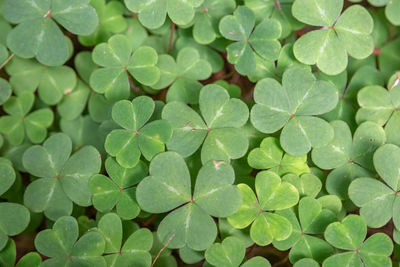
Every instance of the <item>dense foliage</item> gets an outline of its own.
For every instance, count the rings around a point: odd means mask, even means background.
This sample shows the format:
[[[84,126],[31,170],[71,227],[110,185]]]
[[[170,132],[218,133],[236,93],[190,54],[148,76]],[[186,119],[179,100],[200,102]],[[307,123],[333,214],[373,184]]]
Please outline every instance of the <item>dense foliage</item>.
[[[251,267],[287,266],[304,267],[398,267],[400,259],[400,67],[400,0],[0,0],[0,267],[57,267],[61,266],[170,267],[182,266]]]

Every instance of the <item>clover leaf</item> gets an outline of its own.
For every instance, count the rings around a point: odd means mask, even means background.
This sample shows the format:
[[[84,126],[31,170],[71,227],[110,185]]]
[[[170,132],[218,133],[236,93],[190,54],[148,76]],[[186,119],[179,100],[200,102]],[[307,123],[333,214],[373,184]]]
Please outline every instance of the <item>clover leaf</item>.
[[[275,172],[269,171],[262,171],[257,174],[255,182],[255,186],[257,197],[249,186],[245,184],[239,184],[238,187],[242,195],[242,204],[238,212],[227,218],[228,222],[234,227],[240,229],[244,228],[251,224],[250,233],[251,239],[257,244],[263,246],[270,244],[273,240],[284,240],[289,237],[292,231],[292,225],[285,217],[278,215],[275,211],[286,209],[291,207],[297,204],[299,200],[299,194],[296,188],[290,183],[282,181],[280,177]]]
[[[7,45],[10,50],[18,56],[24,58],[31,58],[36,57],[39,62],[45,65],[52,66],[58,66],[64,64],[67,60],[70,54],[67,39],[57,24],[58,23],[73,34],[88,35],[92,33],[98,24],[98,18],[95,9],[87,4],[91,1],[89,0],[73,0],[69,1],[57,0],[32,1],[28,0],[6,0],[4,4],[3,11],[4,17],[10,22],[18,25],[8,34],[7,41]]]
[[[281,175],[288,173],[293,173],[299,175],[304,173],[311,172],[307,164],[307,156],[305,155],[301,157],[295,157],[288,154],[284,154],[284,152],[280,146],[278,139],[273,137],[267,137],[262,140],[259,149],[258,147],[249,152],[248,159],[248,163],[252,168],[259,169],[270,169]]]
[[[144,0],[125,0],[125,3],[128,9],[133,12],[139,14],[139,21],[146,27],[150,29],[156,29],[162,26],[165,23],[167,12],[169,17],[175,24],[180,25],[186,25],[190,23],[193,19],[195,15],[195,8],[199,7],[203,2],[203,0],[193,0],[189,1],[183,0],[154,0],[150,1]]]
[[[71,156],[72,144],[71,140],[65,133],[59,133],[51,136],[43,143],[43,146],[35,145],[27,149],[23,155],[23,164],[25,169],[31,174],[39,178],[30,183],[27,188],[24,195],[24,203],[32,212],[43,212],[49,219],[56,220],[62,216],[71,214],[72,210],[72,202],[82,206],[91,206],[91,195],[88,184],[89,178],[100,171],[101,163],[100,154],[94,147],[88,146],[83,147]]]
[[[245,247],[237,237],[230,236],[226,238],[220,243],[214,243],[206,250],[205,255],[207,262],[213,266],[239,267],[239,265],[243,267],[249,266],[270,267],[270,263],[266,259],[259,256],[253,258],[241,265],[242,262],[245,255],[246,249]]]
[[[7,140],[13,145],[18,145],[22,143],[26,135],[31,142],[36,143],[42,142],[47,137],[47,128],[50,127],[53,122],[54,116],[52,111],[48,108],[39,109],[29,113],[34,103],[34,95],[28,92],[20,94],[18,97],[12,96],[3,106],[4,110],[9,115],[0,117],[0,132],[4,134]]]
[[[256,103],[251,110],[251,122],[256,129],[264,133],[273,133],[279,130],[283,127],[280,137],[280,142],[283,149],[292,156],[303,156],[310,151],[312,147],[319,147],[328,144],[333,138],[333,129],[326,121],[314,116],[329,112],[336,107],[338,100],[338,92],[332,84],[326,81],[318,80],[308,71],[304,69],[296,67],[292,67],[284,72],[281,85],[275,79],[267,78],[259,81],[256,85],[254,92],[254,99]]]
[[[293,228],[291,235],[286,240],[280,241],[274,241],[273,245],[280,250],[286,250],[290,248],[289,257],[291,263],[295,263],[303,258],[311,258],[321,263],[324,259],[333,254],[333,248],[325,241],[316,235],[323,233],[328,225],[336,220],[337,216],[333,211],[323,206],[321,202],[310,197],[304,197],[299,201],[298,211],[298,215],[296,216],[295,212],[289,209],[278,211],[277,214],[289,220]]]
[[[329,75],[335,75],[345,70],[348,63],[348,55],[358,59],[364,59],[372,53],[374,48],[373,40],[371,34],[373,27],[373,20],[371,16],[365,8],[359,5],[353,5],[348,8],[341,14],[343,6],[343,0],[336,0],[320,2],[316,2],[312,0],[295,0],[292,7],[293,16],[300,21],[310,25],[323,27],[320,29],[309,32],[298,39],[294,44],[294,54],[299,61],[305,64],[311,65],[316,64],[321,71]]]
[[[399,179],[398,172],[400,165],[400,147],[390,144],[386,144],[377,149],[373,157],[373,162],[377,172],[383,180],[383,183],[374,178],[369,178],[363,177],[355,179],[349,186],[349,195],[354,204],[361,208],[360,210],[360,214],[365,220],[369,227],[378,228],[386,224],[389,220],[393,218],[394,225],[398,228],[400,227],[400,215],[398,212],[398,206],[400,203],[400,199],[397,193],[399,189]]]
[[[77,84],[77,78],[73,69],[67,66],[48,67],[43,65],[32,59],[25,59],[14,57],[12,61],[6,66],[6,70],[10,76],[10,83],[16,94],[20,94],[26,91],[34,93],[37,89],[40,98],[45,104],[52,105],[59,103],[63,97],[73,92]]]
[[[102,212],[108,212],[116,206],[116,213],[123,219],[130,220],[136,217],[139,213],[140,209],[136,201],[136,188],[134,186],[148,174],[147,166],[144,162],[140,161],[135,167],[128,169],[122,167],[112,158],[108,158],[105,163],[106,170],[110,178],[100,174],[92,177],[89,182],[89,186],[90,190],[93,195],[92,201],[95,208]]]
[[[281,36],[281,31],[282,31],[280,23],[274,19],[266,19],[260,23],[254,28],[255,24],[255,16],[251,9],[244,6],[239,6],[235,11],[233,15],[228,15],[221,19],[219,29],[222,35],[229,40],[235,41],[226,48],[228,53],[228,61],[233,64],[238,72],[243,75],[249,75],[256,69],[256,55],[264,59],[264,60],[273,61],[278,58],[281,45],[277,39]]]
[[[348,125],[342,121],[334,121],[330,123],[334,130],[334,138],[330,143],[323,147],[315,148],[312,152],[312,160],[317,166],[325,170],[334,169],[328,176],[326,182],[326,187],[329,193],[337,195],[343,199],[347,199],[347,189],[353,179],[357,177],[369,176],[370,171],[374,171],[372,159],[375,151],[379,146],[385,143],[386,137],[383,128],[374,122],[369,121],[361,124],[356,130],[352,139],[351,132]]]
[[[170,124],[165,120],[156,120],[146,124],[152,116],[155,108],[155,104],[153,100],[146,96],[141,96],[135,98],[132,102],[125,100],[121,100],[114,105],[112,111],[112,118],[117,124],[123,128],[114,130],[107,136],[105,143],[105,149],[110,155],[116,157],[117,162],[122,166],[126,168],[133,168],[138,162],[142,154],[149,161],[158,153],[164,151],[165,147],[164,144],[170,140],[172,132]]]
[[[201,116],[193,109],[181,102],[170,102],[164,108],[162,114],[162,118],[169,121],[173,129],[172,139],[167,143],[168,149],[180,153],[182,156],[187,157],[195,153],[202,144],[201,159],[203,163],[213,159],[216,160],[227,160],[240,158],[247,152],[248,146],[248,141],[243,132],[240,128],[248,121],[248,109],[245,103],[238,99],[230,99],[229,95],[225,89],[218,85],[207,85],[202,88],[200,92],[199,101]]]
[[[175,73],[174,78],[167,82],[172,83],[167,93],[167,102],[175,101],[179,101],[192,104],[198,103],[199,92],[202,86],[197,80],[204,80],[210,77],[212,71],[212,67],[209,62],[202,58],[198,50],[192,47],[184,47],[177,53],[176,63],[171,61],[164,67],[170,72]],[[160,82],[152,87],[155,89],[165,88],[168,84],[160,79]]]
[[[201,44],[208,44],[213,42],[219,36],[218,25],[219,20],[224,16],[233,12],[236,6],[235,0],[225,0],[217,1],[209,0],[205,0],[202,4],[197,10],[193,27],[193,36],[196,41]]]
[[[78,239],[79,235],[78,224],[75,218],[69,216],[65,216],[60,218],[56,221],[51,229],[47,229],[39,232],[35,238],[35,246],[38,251],[39,252],[49,258],[42,263],[46,266],[107,266],[105,259],[102,255],[105,249],[105,242],[101,234],[94,231],[88,232]]]
[[[118,34],[111,37],[107,43],[101,43],[94,48],[92,56],[94,63],[102,67],[94,71],[90,77],[90,84],[94,91],[105,95],[106,98],[114,101],[128,98],[130,94],[130,75],[143,85],[153,85],[158,82],[160,75],[160,71],[156,66],[158,59],[157,53],[153,48],[146,46],[142,46],[133,51],[133,45],[125,35]]]
[[[124,10],[124,6],[121,2],[115,1],[108,1],[108,3],[104,0],[91,0],[90,5],[94,7],[98,16],[99,20],[99,24],[96,29],[92,34],[86,36],[84,35],[79,35],[78,38],[79,42],[86,46],[97,45],[98,43],[105,42],[110,38],[113,33],[118,33],[122,32],[126,29],[128,24],[126,20],[123,16]]]
[[[343,222],[335,222],[330,224],[326,229],[324,234],[325,238],[330,244],[339,249],[348,251],[342,253],[336,254],[326,259],[323,263],[324,267],[336,266],[345,264],[353,266],[393,266],[389,257],[392,253],[393,249],[393,244],[390,238],[385,233],[378,233],[374,234],[364,241],[367,234],[367,226],[362,217],[355,215],[349,215],[341,221]]]
[[[175,152],[163,152],[154,157],[150,164],[149,171],[151,176],[144,178],[137,187],[136,196],[140,207],[145,211],[153,213],[164,213],[172,210],[160,223],[157,230],[158,236],[164,244],[168,243],[168,248],[180,248],[187,246],[194,250],[206,250],[214,241],[217,234],[217,228],[211,216],[218,217],[226,217],[231,215],[239,209],[241,202],[240,191],[232,184],[235,179],[233,168],[225,162],[211,161],[202,166],[197,176],[193,194],[191,188],[191,181],[188,168],[183,158]]]
[[[0,252],[7,244],[8,236],[14,236],[20,233],[26,229],[30,221],[30,214],[28,210],[25,206],[19,204],[7,202],[2,202],[0,205]]]
[[[105,243],[104,257],[106,262],[110,265],[119,267],[128,266],[151,266],[151,256],[149,252],[153,244],[153,236],[150,230],[145,228],[139,229],[132,233],[126,240],[122,246],[123,234],[123,226],[120,217],[114,213],[106,214],[99,220],[97,230],[104,237]]]
[[[380,86],[373,85],[367,86],[360,90],[357,96],[357,100],[361,108],[356,112],[356,119],[357,123],[361,123],[365,121],[373,121],[384,127],[388,143],[392,143],[400,146],[400,136],[399,132],[400,114],[398,109],[400,108],[400,86],[396,84],[394,79],[398,78],[394,75],[396,78],[393,77],[389,83],[388,90],[387,90]]]

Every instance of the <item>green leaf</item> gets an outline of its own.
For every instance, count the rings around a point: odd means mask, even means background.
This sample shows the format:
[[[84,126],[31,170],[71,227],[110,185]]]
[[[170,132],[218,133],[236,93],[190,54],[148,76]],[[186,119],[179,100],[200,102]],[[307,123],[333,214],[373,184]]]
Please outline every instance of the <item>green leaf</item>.
[[[232,185],[235,179],[235,174],[233,168],[228,164],[224,162],[213,161],[205,164],[200,170],[197,177],[193,197],[194,202],[211,216],[220,217],[226,217],[231,215],[238,211],[242,201],[239,189],[235,186]]]
[[[168,142],[171,137],[172,131],[171,127],[167,121],[159,120],[147,123],[154,111],[155,105],[154,101],[150,98],[146,96],[141,96],[136,98],[132,102],[125,100],[121,100],[114,105],[112,111],[112,119],[125,130],[113,130],[107,137],[105,143],[105,149],[110,155],[116,157],[118,163],[125,168],[132,168],[138,163],[141,153],[149,160],[155,155],[165,149],[164,144]]]
[[[265,246],[269,244],[274,240],[284,240],[289,237],[292,231],[292,226],[288,220],[284,217],[274,213],[266,212],[262,212],[256,219],[253,223],[250,229],[250,235],[253,241],[257,244],[261,246]]]
[[[300,157],[293,157],[288,154],[284,154],[282,149],[277,138],[272,137],[268,137],[263,139],[261,143],[259,148],[256,148],[251,151],[248,156],[248,162],[251,167],[258,169],[271,169],[281,175],[288,173],[300,174],[309,172],[310,171],[306,163],[306,156]]]
[[[240,241],[240,240],[235,237],[229,237],[225,239],[220,243],[215,243],[208,248],[205,253],[205,257],[208,263],[212,264],[214,266],[239,266],[243,259],[245,255],[245,249],[244,245]]]
[[[4,7],[4,14],[7,14],[6,19],[14,24],[18,24],[9,34],[7,40],[8,47],[17,55],[23,58],[30,58],[35,57],[43,64],[51,66],[55,66],[62,65],[69,58],[69,48],[66,38],[56,23],[57,22],[69,31],[75,34],[88,35],[94,31],[98,23],[98,18],[94,9],[88,5],[89,0],[81,1],[75,0],[67,3],[59,0],[47,0],[39,4],[33,4],[26,0],[19,0],[17,1],[6,1]]]
[[[374,46],[371,35],[373,27],[373,22],[372,18],[366,9],[359,5],[354,5],[347,9],[340,15],[343,5],[343,0],[337,0],[324,3],[315,2],[310,0],[296,0],[293,5],[292,10],[295,17],[302,22],[315,26],[322,26],[322,29],[312,31],[299,38],[295,43],[293,48],[296,58],[301,62],[309,65],[316,64],[321,71],[329,75],[336,75],[342,72],[346,68],[349,55],[357,59],[363,59],[369,56],[373,52]]]
[[[5,80],[1,78],[0,79],[0,105],[2,105],[10,98],[11,94],[11,87],[9,83]]]
[[[154,213],[160,213],[168,211],[185,203],[191,201],[191,190],[190,175],[185,162],[176,152],[166,152],[158,155],[152,160],[149,169],[150,176],[143,179],[139,184],[137,190],[137,199],[140,206],[143,210]]]
[[[169,150],[176,151],[185,157],[192,155],[200,146],[204,139],[205,139],[201,155],[203,163],[213,160],[227,160],[240,158],[247,152],[248,146],[248,141],[240,128],[247,122],[248,116],[248,111],[247,107],[242,101],[235,98],[231,99],[228,93],[223,87],[214,84],[205,86],[201,89],[199,101],[200,109],[202,117],[183,103],[175,102],[168,103],[163,110],[162,114],[162,118],[169,121],[173,129],[172,137],[167,146]]]
[[[349,215],[340,222],[336,222],[329,225],[325,232],[325,239],[337,248],[353,251],[341,253],[330,257],[324,261],[323,266],[336,266],[337,263],[344,264],[351,264],[356,266],[360,266],[364,264],[369,265],[379,264],[383,266],[391,266],[391,262],[389,258],[393,250],[393,244],[390,238],[386,234],[378,233],[371,236],[364,242],[367,232],[367,227],[362,217],[355,215]]]
[[[239,6],[235,11],[233,15],[228,15],[222,18],[219,25],[219,29],[223,37],[236,42],[231,44],[226,48],[228,53],[228,61],[233,64],[238,72],[243,75],[250,75],[256,70],[256,56],[259,56],[265,60],[269,61],[273,61],[278,58],[281,45],[277,40],[281,35],[282,30],[281,25],[276,19],[266,19],[255,27],[255,16],[251,9],[250,9],[245,6]]]
[[[166,216],[159,225],[157,233],[159,238],[164,244],[169,240],[171,240],[168,246],[170,248],[181,248],[187,245],[188,247],[197,251],[204,250],[210,246],[215,240],[217,233],[217,228],[211,217],[197,205],[193,203],[190,203],[173,211]]]
[[[107,43],[102,43],[96,46],[92,53],[93,60],[96,64],[104,67],[94,71],[91,75],[90,80],[90,84],[96,92],[104,94],[107,99],[114,101],[128,98],[130,93],[130,89],[129,74],[139,82],[145,85],[153,85],[158,82],[160,75],[160,71],[156,66],[158,59],[158,55],[154,49],[146,46],[140,47],[134,51],[132,44],[126,36],[121,34],[118,34],[111,37]]]
[[[134,218],[139,214],[140,210],[136,200],[136,190],[132,187],[147,175],[147,165],[141,161],[133,168],[128,169],[121,167],[113,158],[108,158],[105,163],[107,172],[111,178],[101,175],[94,175],[89,181],[89,186],[90,190],[93,195],[92,201],[95,208],[102,212],[107,212],[116,206],[117,214],[123,219],[127,219],[129,220]]]
[[[6,203],[0,203],[0,211],[2,215],[0,219],[0,236],[5,235],[8,236],[14,236],[20,233],[27,228],[30,221],[30,214],[28,210],[23,205],[12,203],[4,202]],[[1,248],[3,247],[2,241],[0,237],[0,243]]]
[[[66,265],[87,265],[106,266],[106,262],[102,255],[105,249],[105,242],[101,234],[93,231],[85,234],[78,241],[78,225],[76,221],[73,217],[65,216],[57,220],[52,229],[46,229],[38,234],[35,239],[35,247],[40,253],[50,258],[44,262],[44,264],[53,265],[59,264]]]
[[[277,131],[283,127],[280,140],[283,149],[293,156],[302,156],[308,152],[312,147],[317,147],[322,146],[330,142],[333,138],[333,130],[324,120],[311,116],[322,114],[331,110],[336,106],[338,97],[336,89],[330,83],[318,80],[308,71],[297,67],[293,67],[284,72],[282,86],[274,80],[267,78],[258,82],[255,88],[254,97],[256,102],[251,111],[251,121],[255,128],[260,131],[266,133],[272,133]],[[325,100],[329,98],[329,103]]]
[[[0,196],[4,194],[14,183],[16,179],[16,174],[12,166],[12,164],[7,161],[0,161]]]
[[[290,173],[282,177],[282,180],[290,183],[295,186],[301,197],[304,196],[316,197],[321,190],[322,186],[321,180],[316,176],[310,173],[305,173],[300,176]]]
[[[364,240],[366,236],[367,232],[367,228],[365,222],[362,217],[355,215],[349,215],[340,222],[335,222],[329,225],[326,230],[324,235],[326,240],[331,244],[336,247],[345,250],[354,250],[360,247]]]
[[[372,165],[372,158],[373,154],[378,147],[385,143],[386,137],[383,129],[378,124],[371,122],[365,122],[357,128],[352,141],[350,129],[347,124],[342,121],[334,121],[330,123],[334,130],[334,138],[330,144],[319,148],[315,148],[312,153],[312,159],[316,165],[323,169],[331,169],[340,167],[348,163],[355,163],[367,169],[371,169]]]
[[[297,204],[299,199],[299,195],[297,189],[291,184],[286,182],[282,182],[280,177],[276,173],[269,171],[264,171],[257,174],[255,184],[256,190],[260,205],[263,210],[279,210],[286,209],[293,206]]]
[[[23,158],[24,168],[30,173],[40,178],[31,183],[27,188],[24,195],[24,203],[34,212],[43,212],[51,219],[55,220],[61,216],[70,214],[72,210],[72,201],[82,206],[89,206],[91,203],[91,195],[89,190],[88,181],[90,177],[100,171],[101,163],[100,155],[96,149],[90,146],[85,146],[75,153],[70,157],[72,146],[71,140],[66,134],[60,133],[52,136],[46,140],[42,146],[37,145],[31,147],[25,151]]]

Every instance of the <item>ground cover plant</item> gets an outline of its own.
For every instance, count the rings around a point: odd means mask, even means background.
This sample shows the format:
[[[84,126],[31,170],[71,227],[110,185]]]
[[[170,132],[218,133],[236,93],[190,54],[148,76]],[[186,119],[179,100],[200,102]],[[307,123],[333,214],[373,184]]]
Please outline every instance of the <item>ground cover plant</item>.
[[[0,267],[93,267],[176,267],[180,266],[251,267],[289,266],[302,267],[387,267],[400,265],[400,70],[400,0],[0,0]]]

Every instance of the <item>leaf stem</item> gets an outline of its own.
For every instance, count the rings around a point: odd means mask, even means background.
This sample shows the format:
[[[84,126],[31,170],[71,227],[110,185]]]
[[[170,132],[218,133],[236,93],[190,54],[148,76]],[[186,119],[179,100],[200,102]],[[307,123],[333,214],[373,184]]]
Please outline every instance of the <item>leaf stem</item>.
[[[0,67],[0,70],[4,68],[4,67],[14,56],[14,54],[11,54]]]
[[[164,246],[158,253],[151,265],[151,267],[153,267],[155,263],[163,251],[169,244],[175,235],[174,233],[168,240]]]
[[[168,54],[170,54],[172,50],[173,44],[173,39],[175,31],[176,26],[175,23],[172,22],[171,27],[169,42],[168,50]]]

